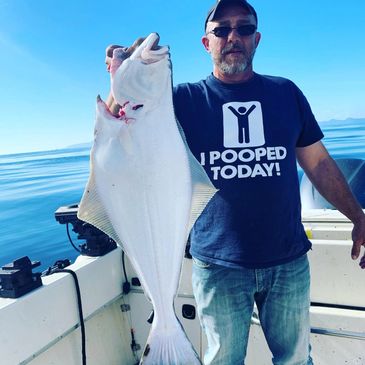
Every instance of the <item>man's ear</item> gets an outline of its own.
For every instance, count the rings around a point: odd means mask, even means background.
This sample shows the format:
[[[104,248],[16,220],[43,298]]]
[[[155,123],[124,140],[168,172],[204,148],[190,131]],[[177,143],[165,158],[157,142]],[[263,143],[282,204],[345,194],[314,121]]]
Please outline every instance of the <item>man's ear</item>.
[[[207,51],[208,52],[210,53],[209,42],[209,40],[207,36],[205,35],[204,35],[201,40],[204,46],[204,47]]]
[[[256,32],[255,37],[255,46],[257,49],[257,45],[258,46],[261,39],[261,34],[260,32]]]

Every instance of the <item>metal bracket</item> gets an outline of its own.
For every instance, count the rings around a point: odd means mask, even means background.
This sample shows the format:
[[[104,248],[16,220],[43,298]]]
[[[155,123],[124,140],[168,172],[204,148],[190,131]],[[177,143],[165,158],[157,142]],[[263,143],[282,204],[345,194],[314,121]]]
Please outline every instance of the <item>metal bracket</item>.
[[[120,307],[122,312],[127,312],[131,310],[131,308],[129,304],[124,304],[120,305]]]

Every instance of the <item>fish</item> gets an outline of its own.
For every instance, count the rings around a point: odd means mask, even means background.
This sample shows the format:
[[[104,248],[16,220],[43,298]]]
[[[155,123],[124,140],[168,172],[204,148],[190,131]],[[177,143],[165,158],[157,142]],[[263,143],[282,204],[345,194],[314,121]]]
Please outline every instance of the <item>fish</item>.
[[[146,296],[153,306],[154,316],[150,331],[140,363],[146,365],[197,365],[201,362],[174,311],[174,299],[177,294],[185,248],[191,228],[217,190],[189,149],[182,130],[175,117],[172,94],[172,69],[169,48],[157,46],[160,36],[153,32],[130,54],[123,49],[114,50],[111,71],[111,93],[121,108],[117,116],[113,115],[101,98],[97,98],[94,140],[90,156],[90,174],[78,211],[79,219],[92,224],[107,234],[120,245],[128,257],[139,278]]]

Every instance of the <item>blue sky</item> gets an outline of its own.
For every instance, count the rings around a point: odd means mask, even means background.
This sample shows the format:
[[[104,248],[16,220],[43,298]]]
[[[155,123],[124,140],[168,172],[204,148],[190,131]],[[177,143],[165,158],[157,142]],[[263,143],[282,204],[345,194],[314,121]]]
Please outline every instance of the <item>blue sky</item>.
[[[104,48],[113,42],[128,46],[138,37],[157,31],[161,37],[160,44],[170,45],[175,83],[198,80],[206,77],[212,70],[210,58],[201,45],[205,16],[214,1],[202,0],[167,1],[163,0],[123,0],[106,2],[67,0],[0,0],[0,154],[55,149],[92,140],[96,94],[107,97],[110,78],[104,68]],[[318,120],[357,118],[365,117],[365,49],[364,45],[365,29],[363,18],[365,11],[365,2],[358,0],[350,0],[343,2],[324,0],[313,2],[293,0],[251,0],[259,15],[259,30],[262,34],[262,40],[255,57],[254,68],[259,73],[283,76],[292,79],[305,93]]]

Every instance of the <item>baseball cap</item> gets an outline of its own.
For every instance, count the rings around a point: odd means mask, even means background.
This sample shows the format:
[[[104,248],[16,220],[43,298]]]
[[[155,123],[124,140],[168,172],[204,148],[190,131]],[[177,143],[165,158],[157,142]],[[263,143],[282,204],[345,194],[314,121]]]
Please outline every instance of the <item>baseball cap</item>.
[[[224,8],[224,6],[225,6],[233,4],[241,5],[243,7],[247,10],[249,14],[251,14],[255,17],[256,23],[256,25],[258,21],[257,14],[254,8],[245,0],[218,0],[214,6],[209,10],[205,23],[205,28],[206,30],[207,23],[211,21],[213,21],[216,16],[217,12],[220,12],[218,11]]]

